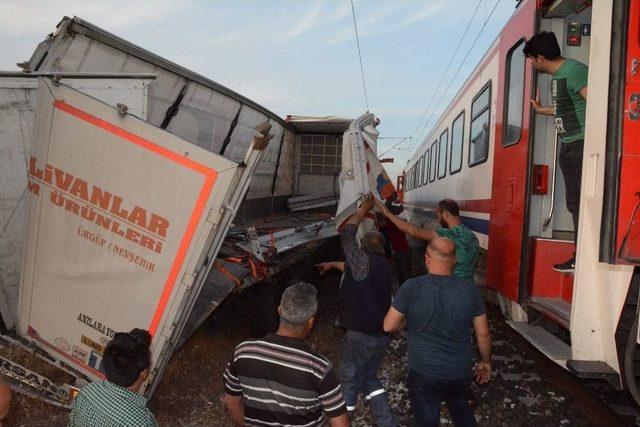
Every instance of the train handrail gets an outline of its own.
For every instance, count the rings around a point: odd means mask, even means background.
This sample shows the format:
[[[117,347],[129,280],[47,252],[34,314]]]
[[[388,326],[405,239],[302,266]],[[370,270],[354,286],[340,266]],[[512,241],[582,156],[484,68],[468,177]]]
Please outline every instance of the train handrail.
[[[542,225],[546,228],[550,224],[555,208],[555,192],[557,172],[558,152],[558,134],[556,130],[554,141],[554,150],[553,148],[554,156],[554,166],[551,185],[551,201],[548,215],[544,221]]]

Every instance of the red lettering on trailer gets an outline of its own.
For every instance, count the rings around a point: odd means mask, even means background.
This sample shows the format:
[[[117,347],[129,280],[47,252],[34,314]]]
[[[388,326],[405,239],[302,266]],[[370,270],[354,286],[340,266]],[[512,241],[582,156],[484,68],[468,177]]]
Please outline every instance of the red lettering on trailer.
[[[40,189],[40,185],[36,182],[29,180],[28,183],[28,191],[36,195],[39,195]]]
[[[149,215],[145,208],[135,205],[130,210],[123,207],[124,202],[122,198],[94,185],[89,190],[89,185],[86,181],[50,164],[46,164],[44,170],[38,168],[36,157],[30,157],[29,174],[33,179],[60,191],[56,195],[57,199],[50,199],[59,206],[63,205],[64,195],[73,196],[76,200],[90,204],[106,213],[110,214],[141,228],[161,238],[166,238],[170,222],[165,218],[153,212]],[[105,227],[107,222],[103,217],[99,224]],[[35,188],[35,182],[30,188]],[[74,208],[68,209],[75,212]]]
[[[156,309],[148,329],[152,336],[156,333],[183,264],[201,218],[217,177],[217,171],[193,160],[154,143],[117,126],[79,109],[61,100],[56,100],[53,105],[56,108],[134,144],[200,174],[205,178],[199,193],[188,222],[186,230],[181,239],[176,256],[173,262]],[[166,233],[170,223],[164,218],[152,214],[148,228],[149,231],[156,232],[162,237],[166,237]],[[155,246],[161,250],[162,244]]]

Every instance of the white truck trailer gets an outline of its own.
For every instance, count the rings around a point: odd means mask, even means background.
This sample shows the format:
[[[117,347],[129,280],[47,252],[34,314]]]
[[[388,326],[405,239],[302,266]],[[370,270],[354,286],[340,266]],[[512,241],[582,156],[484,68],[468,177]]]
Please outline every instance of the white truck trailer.
[[[0,73],[0,312],[8,339],[26,346],[48,361],[70,373],[78,380],[75,386],[103,377],[100,368],[103,349],[115,332],[142,326],[152,332],[152,372],[143,389],[145,396],[152,395],[174,350],[232,290],[246,287],[307,257],[316,242],[336,235],[331,219],[296,217],[295,225],[264,236],[253,235],[254,245],[231,245],[232,252],[239,248],[247,258],[244,265],[216,258],[233,220],[240,223],[285,210],[287,199],[294,194],[299,138],[294,127],[260,105],[212,81],[138,47],[79,18],[63,18],[56,31],[40,44],[29,61],[20,64],[24,73]],[[29,392],[57,404],[68,404],[64,389],[3,358],[0,370],[25,385]],[[256,258],[266,260],[297,247],[299,253],[271,264],[263,262],[260,276],[252,271]],[[332,128],[330,140],[335,142],[344,129]]]

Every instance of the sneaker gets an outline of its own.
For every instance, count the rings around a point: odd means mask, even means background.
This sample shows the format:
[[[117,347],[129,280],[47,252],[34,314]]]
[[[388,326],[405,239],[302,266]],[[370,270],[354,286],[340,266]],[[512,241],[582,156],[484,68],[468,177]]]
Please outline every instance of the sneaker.
[[[566,273],[573,273],[575,270],[575,258],[572,257],[572,258],[567,261],[563,263],[553,265],[553,269],[559,272]]]

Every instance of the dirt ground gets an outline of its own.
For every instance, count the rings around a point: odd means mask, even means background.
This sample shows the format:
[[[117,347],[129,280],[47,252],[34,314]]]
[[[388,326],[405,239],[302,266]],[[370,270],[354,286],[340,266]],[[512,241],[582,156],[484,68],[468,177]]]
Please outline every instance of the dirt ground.
[[[173,357],[150,404],[160,424],[164,426],[225,426],[231,423],[220,402],[222,390],[222,372],[235,346],[250,335],[249,300],[256,294],[250,291],[228,300]],[[576,425],[581,426],[591,425],[573,404],[571,396],[566,396],[549,380],[536,373],[536,361],[531,358],[530,347],[504,323],[498,310],[493,307],[490,311],[491,329],[494,341],[494,371],[492,381],[486,386],[473,386],[477,400],[476,417],[480,425],[491,426],[537,425],[542,426]],[[337,315],[337,281],[334,275],[319,280],[320,308],[316,327],[310,339],[311,345],[337,365],[339,358],[343,331],[334,325]],[[381,376],[388,390],[391,403],[402,425],[411,425],[410,405],[405,379],[407,360],[405,334],[398,334],[393,340],[383,365]],[[8,425],[31,426],[61,426],[66,424],[66,411],[20,395],[16,395]],[[359,403],[353,426],[371,425],[365,405]],[[440,424],[449,425],[451,421],[444,407]]]

